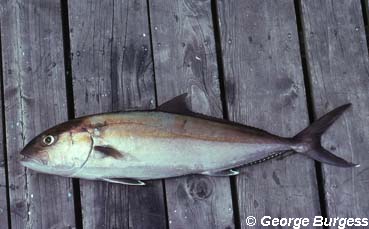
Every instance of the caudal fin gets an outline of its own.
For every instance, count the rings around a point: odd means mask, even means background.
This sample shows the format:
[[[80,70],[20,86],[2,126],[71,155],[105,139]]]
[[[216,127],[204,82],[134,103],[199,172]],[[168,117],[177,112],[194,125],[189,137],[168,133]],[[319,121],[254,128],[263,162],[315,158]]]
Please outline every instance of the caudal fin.
[[[321,146],[321,136],[352,104],[347,104],[337,108],[326,114],[311,125],[302,131],[293,138],[297,144],[292,148],[297,152],[302,153],[311,158],[320,162],[342,167],[358,167],[359,165],[347,161],[333,154]]]

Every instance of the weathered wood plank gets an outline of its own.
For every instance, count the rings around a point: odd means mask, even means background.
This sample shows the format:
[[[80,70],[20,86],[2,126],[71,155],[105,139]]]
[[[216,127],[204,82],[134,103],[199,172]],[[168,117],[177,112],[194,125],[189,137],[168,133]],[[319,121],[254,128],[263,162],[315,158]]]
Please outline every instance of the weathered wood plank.
[[[7,189],[6,178],[6,160],[5,151],[3,131],[4,129],[2,121],[3,119],[3,110],[1,105],[0,107],[0,118],[1,122],[0,127],[0,229],[5,229],[9,228],[8,215]],[[2,92],[0,95],[0,104],[3,104]],[[0,85],[2,86],[2,82]]]
[[[67,115],[64,60],[63,55],[62,30],[60,2],[40,0],[30,2],[18,1],[4,1],[1,19],[1,35],[3,67],[7,154],[9,169],[11,225],[12,229],[37,228],[66,228],[75,226],[74,206],[71,179],[39,174],[24,168],[18,163],[19,153],[23,146],[43,130],[60,122],[67,120]]]
[[[308,125],[308,118],[297,30],[293,1],[273,1],[241,0],[229,1],[217,0],[220,20],[221,40],[225,75],[226,99],[230,119],[267,130],[272,133],[284,136],[293,136]],[[273,160],[257,165],[243,168],[241,175],[237,177],[237,185],[238,201],[240,212],[240,222],[242,229],[247,227],[245,220],[247,216],[254,216],[259,221],[265,215],[273,217],[305,217],[312,218],[320,213],[319,201],[315,173],[314,162],[300,155],[294,155],[283,160]]]
[[[150,109],[155,107],[155,94],[146,1],[142,0],[136,1],[84,1],[77,0],[69,2],[69,13],[72,61],[72,68],[75,108],[76,116],[127,109]],[[162,182],[158,181],[149,182],[147,187],[133,187],[81,180],[81,185],[83,216],[83,228],[166,228],[165,206]]]
[[[192,96],[192,107],[195,111],[219,117],[222,116],[219,87],[212,19],[210,8],[210,0],[202,1],[182,1],[161,0],[150,2],[150,16],[154,55],[155,72],[158,104],[160,104],[182,93],[187,92]],[[174,228],[234,228],[232,202],[229,178],[218,178],[202,176],[188,176],[174,179],[165,180],[169,223],[169,227]]]
[[[369,136],[369,106],[369,79],[368,74],[369,70],[368,53],[361,5],[359,0],[339,1],[315,1],[302,1],[302,10],[308,66],[310,76],[315,116],[319,117],[330,110],[345,103],[351,102],[354,106],[344,114],[344,118],[340,119],[325,135],[323,139],[323,144],[326,148],[348,160],[361,163],[360,168],[350,169],[344,169],[331,166],[323,165],[324,185],[327,213],[329,217],[367,217],[369,210],[368,182],[369,174],[369,144],[367,140]]]

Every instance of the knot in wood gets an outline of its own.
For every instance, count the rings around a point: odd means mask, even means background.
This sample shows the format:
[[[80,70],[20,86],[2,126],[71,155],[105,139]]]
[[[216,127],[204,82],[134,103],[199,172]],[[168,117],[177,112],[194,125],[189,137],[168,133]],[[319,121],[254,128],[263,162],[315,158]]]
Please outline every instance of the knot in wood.
[[[187,185],[189,194],[195,199],[206,199],[212,194],[213,190],[213,184],[209,178],[207,177],[192,177],[187,180]]]

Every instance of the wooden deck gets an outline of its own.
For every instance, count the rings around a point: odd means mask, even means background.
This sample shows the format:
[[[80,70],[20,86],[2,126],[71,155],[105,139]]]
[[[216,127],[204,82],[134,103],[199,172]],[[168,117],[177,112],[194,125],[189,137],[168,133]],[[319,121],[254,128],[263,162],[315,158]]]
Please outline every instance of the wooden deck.
[[[254,215],[260,222],[261,216],[284,217],[365,217],[369,217],[369,104],[368,13],[369,9],[367,0],[137,0],[59,0],[37,0],[27,1],[1,0],[0,10],[1,58],[2,75],[1,79],[0,112],[1,125],[0,136],[0,229],[95,228],[247,228],[246,217]],[[20,151],[26,143],[43,130],[63,121],[88,114],[130,109],[152,109],[167,100],[187,91],[193,100],[192,106],[195,111],[262,128],[283,136],[293,136],[315,119],[337,106],[350,102],[354,105],[323,137],[323,146],[350,161],[360,162],[361,168],[345,169],[320,164],[300,155],[294,155],[281,160],[274,160],[241,169],[241,175],[230,178],[218,178],[203,176],[190,176],[149,182],[148,187],[134,187],[82,180],[75,180],[36,173],[21,166],[17,161]],[[255,228],[264,228],[259,224]]]

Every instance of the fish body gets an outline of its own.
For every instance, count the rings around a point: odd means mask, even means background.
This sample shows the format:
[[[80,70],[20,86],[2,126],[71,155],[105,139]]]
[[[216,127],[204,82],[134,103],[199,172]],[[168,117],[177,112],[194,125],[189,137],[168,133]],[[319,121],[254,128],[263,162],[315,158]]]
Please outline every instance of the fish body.
[[[180,96],[153,111],[120,112],[87,116],[61,124],[46,131],[29,143],[22,152],[23,157],[22,164],[37,171],[64,176],[115,182],[120,178],[128,178],[134,181],[173,177],[191,174],[218,175],[233,175],[238,174],[232,168],[268,159],[289,151],[304,153],[312,158],[328,163],[346,167],[355,165],[335,156],[328,152],[325,156],[316,151],[321,146],[313,145],[323,132],[347,107],[342,108],[329,117],[321,127],[308,128],[293,138],[280,137],[259,129],[205,116],[191,112],[186,107],[185,96]]]
[[[260,130],[245,128],[183,115],[151,111],[153,112],[134,112],[93,116],[84,120],[91,129],[89,131],[94,139],[94,143],[112,150],[119,152],[122,156],[107,156],[94,146],[92,152],[83,168],[71,176],[93,179],[104,177],[114,178],[122,176],[143,180],[150,179],[164,178],[189,174],[199,174],[209,171],[219,171],[232,168],[264,158],[274,153],[290,149],[291,142],[287,139],[272,135]]]

